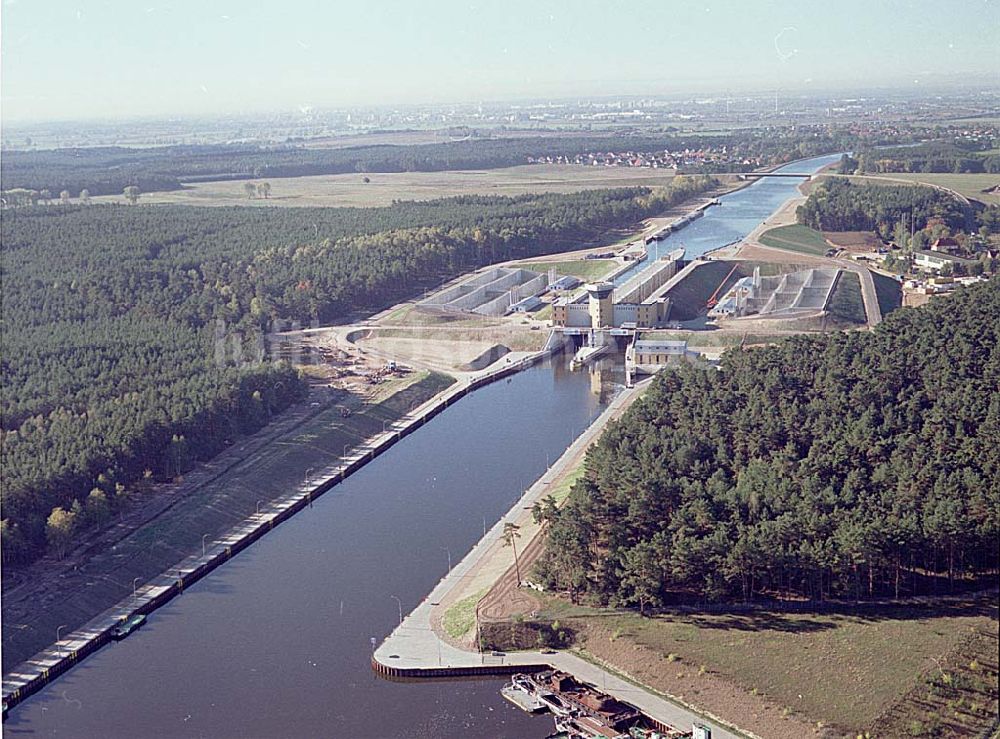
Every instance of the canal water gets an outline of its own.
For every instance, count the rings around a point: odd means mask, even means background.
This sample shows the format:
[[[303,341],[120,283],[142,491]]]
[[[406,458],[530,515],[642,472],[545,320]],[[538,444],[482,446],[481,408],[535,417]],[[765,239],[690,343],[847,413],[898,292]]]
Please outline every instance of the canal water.
[[[12,711],[3,733],[75,737],[540,737],[552,730],[550,720],[526,716],[499,697],[500,680],[395,683],[376,678],[369,666],[372,638],[379,642],[396,626],[400,611],[412,610],[447,570],[449,556],[456,563],[545,469],[602,410],[621,387],[621,369],[605,361],[585,372],[568,372],[567,357],[559,357],[468,395],[319,499],[313,507],[282,525],[150,616],[145,626],[124,641],[108,645]],[[725,203],[659,246],[665,252],[683,240],[692,256],[745,234],[795,192],[799,180],[767,179],[724,198]],[[826,157],[791,165],[809,173],[837,158]]]
[[[751,185],[720,198],[720,204],[707,208],[704,216],[666,238],[648,245],[648,259],[637,263],[633,268],[615,278],[615,283],[621,285],[637,273],[651,266],[652,261],[682,246],[686,249],[685,259],[690,260],[709,251],[743,238],[773,213],[786,201],[794,195],[802,180],[795,178],[762,178]],[[776,173],[809,174],[840,160],[840,153],[787,164],[777,169]]]

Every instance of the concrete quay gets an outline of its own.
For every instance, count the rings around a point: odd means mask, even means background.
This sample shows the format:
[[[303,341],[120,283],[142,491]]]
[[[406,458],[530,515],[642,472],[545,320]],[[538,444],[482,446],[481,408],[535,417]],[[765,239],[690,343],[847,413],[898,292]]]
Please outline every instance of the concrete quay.
[[[490,568],[487,561],[502,551],[502,536],[505,523],[523,524],[527,511],[547,494],[551,480],[558,478],[601,433],[609,421],[646,388],[651,380],[646,380],[622,391],[602,413],[573,443],[542,477],[538,479],[457,565],[441,579],[430,593],[372,653],[372,668],[378,675],[391,680],[493,676],[553,669],[563,670],[607,693],[634,705],[655,722],[688,730],[695,722],[711,727],[713,738],[734,739],[750,736],[713,717],[706,716],[681,703],[653,693],[605,669],[569,652],[522,651],[497,654],[469,651],[452,645],[437,635],[432,624],[437,608],[443,607],[479,587],[470,585],[481,571]]]

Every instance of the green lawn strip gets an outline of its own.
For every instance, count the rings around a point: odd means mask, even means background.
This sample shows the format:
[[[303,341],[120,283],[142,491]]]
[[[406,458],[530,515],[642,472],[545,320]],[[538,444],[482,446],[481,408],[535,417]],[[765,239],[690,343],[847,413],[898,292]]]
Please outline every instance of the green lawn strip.
[[[484,589],[455,603],[446,611],[442,619],[442,625],[448,636],[454,639],[459,639],[469,632],[475,624],[475,611],[477,605],[487,592],[488,588]]]
[[[811,228],[796,224],[797,225],[782,226],[769,230],[762,235],[759,240],[764,245],[807,254],[822,256],[831,248],[821,233]]]
[[[399,323],[406,319],[406,318],[414,306],[408,305],[403,305],[390,312],[390,313],[382,318],[380,322],[385,323]]]
[[[544,273],[553,268],[559,276],[574,276],[586,280],[592,280],[602,277],[610,272],[618,263],[612,260],[604,259],[581,259],[556,262],[519,263],[511,266]]]
[[[548,304],[530,315],[536,320],[543,321],[550,320],[552,317],[553,309],[551,304]]]
[[[584,455],[575,467],[566,473],[554,487],[550,488],[547,492],[555,499],[557,504],[561,505],[568,495],[572,487],[584,474],[586,457]]]

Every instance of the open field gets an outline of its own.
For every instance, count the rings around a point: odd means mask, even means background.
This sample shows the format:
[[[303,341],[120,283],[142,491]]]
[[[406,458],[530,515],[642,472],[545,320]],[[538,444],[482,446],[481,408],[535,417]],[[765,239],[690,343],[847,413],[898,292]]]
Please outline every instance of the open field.
[[[831,248],[821,233],[804,225],[794,224],[771,229],[760,236],[758,240],[766,246],[817,256],[823,256]]]
[[[984,729],[996,711],[996,660],[997,610],[994,602],[972,599],[933,605],[888,606],[807,613],[752,611],[737,613],[685,613],[642,618],[638,614],[589,610],[549,597],[542,617],[575,631],[584,650],[663,692],[678,696],[714,714],[728,717],[742,727],[764,736],[796,735],[780,728],[783,722],[829,726],[833,735],[861,732],[891,716],[894,725],[907,727],[905,733],[878,731],[875,736],[906,736],[912,721],[927,727],[931,722],[926,705],[910,696],[914,689],[932,692],[930,685],[960,682],[953,678],[941,678],[938,662],[951,674],[975,661],[972,671],[979,679],[966,678],[963,692],[938,690],[944,723],[953,717],[962,727]],[[967,644],[974,633],[980,635],[974,645]],[[739,692],[727,695],[726,685]],[[751,707],[734,705],[744,699]]]
[[[574,276],[587,281],[601,278],[620,264],[612,260],[602,259],[587,260],[582,258],[581,260],[538,262],[526,262],[509,265],[516,268],[522,268],[544,273],[550,269],[555,269],[557,275]]]
[[[140,203],[166,203],[207,206],[226,205],[317,207],[365,207],[390,205],[394,200],[427,200],[464,195],[516,195],[547,192],[568,193],[594,189],[634,186],[666,186],[674,176],[669,171],[621,167],[593,167],[581,165],[525,165],[491,170],[322,175],[268,180],[272,188],[270,197],[249,199],[244,191],[245,181],[214,181],[186,185],[184,190],[142,194]],[[93,197],[94,202],[123,202],[122,196]]]
[[[427,128],[417,127],[395,130],[385,130],[311,138],[304,140],[301,145],[306,148],[343,148],[382,145],[393,145],[397,146],[421,144],[440,143],[466,139],[466,136],[454,136],[440,128],[431,126]],[[527,127],[515,129],[504,127],[502,131],[492,131],[489,138],[506,139],[539,138],[564,138],[589,137],[594,135],[595,131],[572,128],[559,130]],[[483,129],[492,130],[495,126],[485,125]]]
[[[995,192],[989,193],[983,192],[1000,185],[1000,174],[962,174],[940,173],[895,173],[883,175],[886,179],[902,180],[939,186],[953,190],[970,199],[974,199],[989,204],[1000,205],[1000,193]]]

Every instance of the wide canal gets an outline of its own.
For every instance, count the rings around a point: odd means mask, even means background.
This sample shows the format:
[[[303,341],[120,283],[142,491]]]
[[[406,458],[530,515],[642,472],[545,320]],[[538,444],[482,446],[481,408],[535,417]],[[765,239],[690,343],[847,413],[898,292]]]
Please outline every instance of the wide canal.
[[[795,195],[802,180],[797,178],[765,177],[744,188],[719,198],[721,204],[705,209],[705,215],[664,239],[648,245],[648,260],[636,263],[635,267],[616,277],[616,284],[623,284],[638,272],[651,266],[651,262],[681,246],[685,248],[685,258],[689,260],[705,253],[743,238],[778,209],[782,204]],[[779,173],[808,175],[839,160],[840,153],[791,163],[774,170]]]
[[[317,501],[313,508],[285,523],[149,617],[147,624],[127,639],[105,647],[12,711],[3,732],[80,737],[414,737],[540,737],[551,731],[551,722],[521,714],[499,697],[500,681],[390,683],[376,677],[368,667],[373,638],[379,642],[432,588],[451,562],[457,562],[600,411],[621,385],[621,373],[606,362],[588,371],[569,373],[563,356],[466,396]],[[724,204],[658,246],[664,253],[683,241],[691,256],[725,244],[749,232],[795,192],[799,179],[768,178],[723,198]],[[832,155],[790,165],[781,171],[812,172],[838,158]]]

